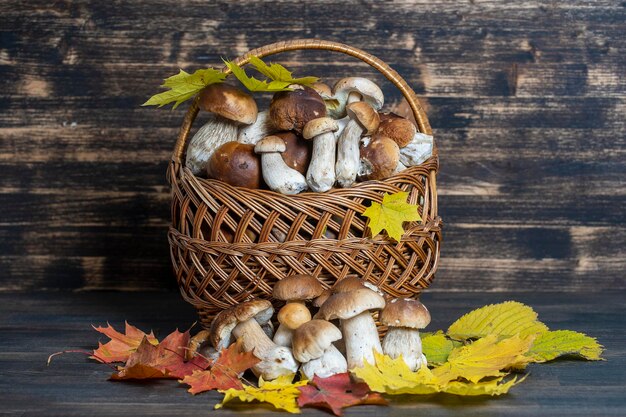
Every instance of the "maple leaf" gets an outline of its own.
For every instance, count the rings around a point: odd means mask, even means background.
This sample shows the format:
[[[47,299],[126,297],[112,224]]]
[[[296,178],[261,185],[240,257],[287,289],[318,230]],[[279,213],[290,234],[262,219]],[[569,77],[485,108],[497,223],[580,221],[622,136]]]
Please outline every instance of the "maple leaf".
[[[422,346],[422,352],[426,357],[429,365],[434,365],[441,364],[447,361],[449,355],[455,346],[454,342],[447,337],[443,332],[440,331],[433,334],[420,334]]]
[[[235,399],[246,402],[258,401],[272,404],[275,408],[287,411],[291,413],[301,413],[296,401],[300,393],[298,388],[307,384],[308,380],[303,380],[293,383],[294,374],[282,376],[272,381],[264,381],[262,377],[259,380],[259,388],[248,385],[244,385],[242,390],[233,389],[223,390],[218,391],[225,394],[221,403],[215,405],[216,410],[222,407],[227,403]]]
[[[521,336],[536,335],[548,331],[548,327],[537,319],[537,313],[530,307],[521,303],[513,301],[508,301],[503,303],[488,305],[472,311],[466,314],[453,323],[448,329],[447,333],[451,338],[467,340],[465,339],[484,337],[488,335],[511,336],[517,334]]]
[[[152,96],[142,106],[156,105],[160,107],[173,102],[175,103],[172,109],[175,109],[183,102],[191,98],[208,85],[224,81],[227,75],[220,71],[212,68],[196,70],[193,74],[189,74],[181,69],[179,73],[164,80],[162,86],[171,89]]]
[[[105,363],[120,362],[124,362],[128,359],[129,355],[137,349],[144,338],[152,345],[158,344],[158,341],[152,332],[147,334],[125,321],[125,333],[123,334],[114,329],[111,325],[107,323],[107,327],[99,327],[91,326],[97,331],[112,339],[105,344],[99,343],[99,347],[93,351],[93,358]]]
[[[383,197],[382,203],[373,202],[361,215],[370,218],[369,227],[373,237],[379,234],[383,229],[387,231],[388,236],[399,242],[404,232],[403,226],[403,222],[408,221],[420,221],[421,217],[418,212],[418,206],[406,202],[408,196],[408,192],[399,192],[394,194],[385,193]]]
[[[342,416],[342,408],[363,404],[374,405],[387,405],[388,403],[384,398],[377,393],[370,392],[370,388],[364,382],[352,382],[348,373],[340,373],[327,378],[319,378],[317,374],[309,384],[298,388],[301,393],[297,400],[299,407],[309,406],[327,408],[334,414],[338,416]]]
[[[572,355],[581,357],[588,360],[601,360],[602,346],[598,343],[596,339],[575,331],[565,330],[558,330],[556,331],[550,331],[539,334],[535,340],[532,347],[528,353],[534,362],[544,362],[549,361],[564,355]]]
[[[245,70],[233,62],[224,60],[225,65],[230,69],[232,73],[249,91],[256,92],[270,92],[289,91],[293,90],[288,86],[292,83],[285,81],[272,81],[268,83],[266,80],[259,80],[246,74]]]
[[[244,389],[238,375],[261,361],[251,352],[244,352],[240,340],[226,348],[222,350],[218,359],[212,363],[209,369],[203,370],[194,370],[192,374],[184,377],[180,382],[190,385],[190,387],[188,391],[194,395],[204,391],[213,390]]]
[[[285,67],[277,63],[271,63],[268,65],[259,58],[253,55],[250,59],[250,63],[254,66],[257,71],[274,81],[285,82],[289,84],[311,85],[319,80],[319,78],[310,76],[306,77],[296,78],[292,78],[292,72],[288,71]]]

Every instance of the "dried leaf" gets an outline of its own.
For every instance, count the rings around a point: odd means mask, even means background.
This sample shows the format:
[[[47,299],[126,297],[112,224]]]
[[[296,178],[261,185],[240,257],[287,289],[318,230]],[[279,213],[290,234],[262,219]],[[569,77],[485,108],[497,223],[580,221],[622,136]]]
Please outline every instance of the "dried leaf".
[[[574,355],[589,360],[602,360],[601,356],[603,348],[596,339],[575,331],[565,330],[559,330],[541,333],[535,340],[528,354],[534,362],[546,362],[565,355]]]
[[[166,79],[162,85],[162,87],[170,88],[170,90],[154,95],[141,106],[156,105],[161,107],[167,104],[174,102],[173,110],[175,109],[183,102],[191,98],[208,85],[224,81],[227,75],[220,71],[212,68],[200,69],[191,74],[186,72],[181,69],[179,73]]]
[[[124,362],[129,359],[129,355],[137,349],[144,338],[152,345],[157,345],[158,341],[152,332],[147,334],[125,321],[125,333],[123,334],[114,329],[111,325],[107,323],[107,327],[99,327],[91,326],[97,331],[112,339],[105,344],[99,343],[99,347],[93,351],[93,357],[105,363],[120,362]]]
[[[301,394],[298,398],[297,402],[300,407],[304,407],[308,406],[326,408],[336,415],[341,417],[343,408],[365,404],[374,405],[387,405],[387,401],[379,394],[370,392],[370,388],[364,383],[351,381],[350,377],[348,373],[342,373],[326,378],[320,378],[315,376],[309,385],[299,387]]]
[[[442,332],[438,332],[434,334],[421,334],[422,352],[426,357],[429,365],[437,365],[446,362],[450,353],[455,347],[454,343]]]
[[[418,206],[406,202],[408,196],[408,192],[400,192],[393,194],[384,193],[382,204],[374,202],[363,212],[363,216],[370,218],[369,226],[373,237],[379,234],[383,229],[387,231],[388,236],[399,242],[404,232],[403,222],[408,221],[420,221],[421,217],[418,212]]]
[[[512,301],[508,301],[498,304],[488,305],[470,312],[466,314],[452,324],[447,331],[448,336],[457,339],[467,339],[484,337],[488,335],[511,336],[518,334],[522,337],[539,334],[549,330],[546,325],[537,320],[537,313],[530,307],[518,302]]]
[[[258,388],[245,384],[241,390],[234,389],[220,390],[225,395],[221,403],[215,406],[216,409],[222,408],[225,404],[235,399],[246,402],[258,401],[272,404],[275,408],[287,411],[291,413],[301,413],[296,401],[300,393],[298,387],[306,385],[309,381],[303,380],[292,384],[294,375],[284,375],[272,381],[264,381],[262,377],[259,380],[259,386]]]
[[[252,352],[244,352],[240,342],[238,341],[222,351],[218,359],[207,370],[196,370],[190,375],[185,376],[181,382],[189,385],[190,387],[188,391],[194,395],[204,391],[213,390],[243,389],[243,385],[238,375],[260,362],[260,359],[254,356]]]

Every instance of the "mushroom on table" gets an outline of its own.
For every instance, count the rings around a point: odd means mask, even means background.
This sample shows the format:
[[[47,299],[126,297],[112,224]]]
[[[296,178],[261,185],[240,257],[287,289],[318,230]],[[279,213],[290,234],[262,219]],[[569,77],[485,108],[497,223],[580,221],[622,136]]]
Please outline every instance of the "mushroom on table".
[[[340,330],[330,322],[322,320],[312,320],[303,324],[295,331],[293,339],[293,352],[296,359],[302,363],[301,370],[307,379],[311,380],[316,375],[321,378],[326,378],[339,373],[347,372],[347,364],[346,360],[340,352],[332,343],[341,339],[342,335]]]

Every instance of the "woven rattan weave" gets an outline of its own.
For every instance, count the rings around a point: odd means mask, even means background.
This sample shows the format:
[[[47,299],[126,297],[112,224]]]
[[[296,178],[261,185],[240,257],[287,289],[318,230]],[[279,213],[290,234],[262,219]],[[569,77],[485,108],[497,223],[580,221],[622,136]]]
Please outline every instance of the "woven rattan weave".
[[[220,181],[195,177],[184,165],[184,154],[192,124],[198,112],[198,104],[196,99],[191,105],[184,119],[168,171],[168,176],[172,189],[172,224],[168,235],[174,272],[184,299],[197,308],[203,325],[208,326],[213,316],[222,309],[253,297],[270,298],[274,283],[290,274],[311,273],[328,286],[348,276],[363,277],[378,286],[385,293],[394,297],[415,297],[431,283],[438,265],[441,237],[441,220],[437,213],[436,174],[439,166],[436,147],[432,157],[419,166],[411,167],[385,180],[359,183],[351,188],[336,188],[324,193],[307,192],[294,196],[283,195],[267,190],[233,187]],[[399,89],[406,99],[415,117],[419,131],[430,134],[431,130],[426,116],[414,92],[398,74],[381,60],[363,51],[340,43],[317,40],[295,40],[276,43],[252,50],[234,61],[241,65],[247,64],[250,56],[262,57],[290,50],[315,49],[340,52],[358,58],[378,70]],[[382,235],[372,239],[362,212],[373,201],[381,202],[384,194],[399,191],[409,191],[409,203],[419,204],[422,221],[405,224],[405,233],[400,242],[393,242]]]

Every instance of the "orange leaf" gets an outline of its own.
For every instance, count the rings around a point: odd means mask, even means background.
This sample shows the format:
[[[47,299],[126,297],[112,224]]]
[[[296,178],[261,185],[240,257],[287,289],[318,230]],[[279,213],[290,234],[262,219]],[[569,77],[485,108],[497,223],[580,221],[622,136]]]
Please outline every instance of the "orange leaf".
[[[240,342],[238,342],[223,350],[218,358],[209,369],[203,370],[194,370],[192,374],[185,377],[181,382],[189,385],[190,387],[188,391],[194,395],[206,391],[211,390],[244,389],[238,375],[261,361],[251,352],[244,352]]]
[[[148,342],[155,346],[159,342],[151,331],[149,335],[126,322],[125,325],[125,335],[117,331],[107,322],[107,327],[99,327],[91,326],[97,331],[109,337],[111,340],[105,344],[99,343],[99,347],[93,351],[93,358],[105,363],[118,362],[124,362],[128,359],[130,354],[136,350],[144,338],[147,338]]]
[[[344,373],[325,378],[320,378],[316,375],[308,385],[297,388],[302,392],[297,401],[300,407],[308,406],[326,408],[336,415],[341,417],[343,408],[364,404],[381,405],[387,405],[387,401],[379,394],[370,392],[369,386],[364,383],[358,383],[352,382],[348,373]]]

